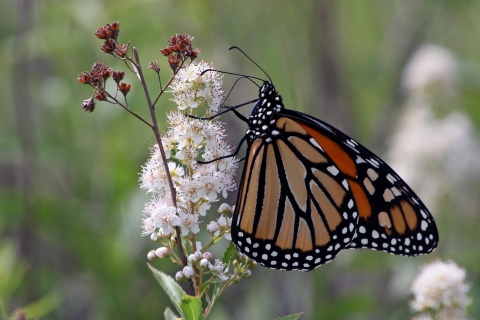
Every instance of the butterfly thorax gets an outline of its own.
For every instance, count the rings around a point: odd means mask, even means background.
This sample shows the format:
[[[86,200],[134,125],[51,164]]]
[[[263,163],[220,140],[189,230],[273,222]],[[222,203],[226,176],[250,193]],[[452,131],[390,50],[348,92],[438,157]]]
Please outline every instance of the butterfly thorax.
[[[276,129],[275,123],[279,117],[279,113],[284,107],[282,98],[275,89],[275,88],[271,83],[265,82],[260,89],[258,101],[253,108],[249,116],[249,128],[246,133],[247,141],[251,143],[254,140],[259,138],[263,139],[267,142],[271,142],[273,137],[279,133]]]

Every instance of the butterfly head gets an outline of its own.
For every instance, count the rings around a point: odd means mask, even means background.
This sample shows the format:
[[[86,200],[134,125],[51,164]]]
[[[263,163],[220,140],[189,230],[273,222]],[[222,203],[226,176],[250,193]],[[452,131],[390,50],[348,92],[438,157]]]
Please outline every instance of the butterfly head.
[[[280,96],[271,82],[264,82],[260,89],[258,100],[251,112],[249,118],[249,128],[247,131],[247,140],[252,141],[258,138],[264,139],[267,142],[271,142],[273,136],[275,136],[277,131],[275,125],[276,121],[279,117],[279,113],[284,107],[281,96]]]

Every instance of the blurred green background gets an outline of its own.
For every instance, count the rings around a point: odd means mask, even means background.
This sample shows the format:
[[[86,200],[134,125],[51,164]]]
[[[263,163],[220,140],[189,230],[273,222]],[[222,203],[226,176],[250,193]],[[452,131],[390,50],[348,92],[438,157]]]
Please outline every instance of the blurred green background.
[[[263,77],[263,73],[237,52],[226,51],[231,44],[239,46],[267,71],[282,95],[287,107],[312,114],[340,128],[380,155],[385,155],[407,99],[401,85],[403,70],[413,53],[425,43],[433,43],[449,50],[458,62],[456,93],[447,105],[467,116],[478,130],[480,126],[480,2],[471,0],[407,1],[284,1],[164,0],[110,1],[8,0],[2,2],[0,13],[0,98],[0,297],[2,309],[9,313],[23,306],[45,319],[163,319],[162,313],[169,302],[146,266],[148,251],[156,247],[147,237],[141,237],[140,218],[144,203],[148,198],[138,187],[138,174],[154,138],[150,130],[118,107],[99,103],[93,114],[82,112],[81,102],[92,94],[89,88],[78,83],[75,77],[99,60],[116,70],[126,70],[121,63],[99,50],[102,41],[93,36],[96,28],[114,21],[121,21],[120,43],[130,41],[138,48],[144,68],[158,58],[165,82],[171,72],[158,50],[167,46],[168,37],[177,33],[189,33],[195,37],[194,46],[201,49],[200,58],[213,62],[218,69]],[[466,188],[477,196],[469,197],[470,205],[460,209],[454,196],[444,197],[434,213],[441,236],[439,248],[429,256],[406,258],[367,250],[345,251],[331,263],[308,273],[282,272],[257,267],[252,276],[227,290],[211,313],[211,319],[268,319],[305,310],[302,319],[407,319],[411,316],[409,286],[420,266],[435,259],[452,260],[467,270],[473,302],[468,311],[470,317],[480,319],[480,233],[479,190],[473,185]],[[127,81],[133,84],[129,103],[139,114],[147,116],[148,112],[142,91],[136,78],[127,72]],[[245,81],[236,87],[228,104],[237,104],[257,97],[257,88]],[[231,114],[222,118],[228,125],[229,140],[235,145],[246,128]],[[165,112],[175,106],[165,97],[157,110],[161,123],[165,121]],[[177,270],[170,262],[157,260],[152,265],[173,275]],[[146,68],[151,92],[157,91],[156,75]],[[225,89],[236,79],[225,75]],[[231,194],[227,202],[234,205],[236,194]],[[216,218],[213,212],[207,222]]]

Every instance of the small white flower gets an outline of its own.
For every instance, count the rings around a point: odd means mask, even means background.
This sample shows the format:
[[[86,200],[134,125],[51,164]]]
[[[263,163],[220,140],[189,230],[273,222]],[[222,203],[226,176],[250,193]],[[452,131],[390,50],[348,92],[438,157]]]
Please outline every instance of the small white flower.
[[[169,170],[171,176],[174,181],[178,181],[184,174],[184,168],[180,166],[177,166],[177,164],[173,162],[169,162],[168,164]]]
[[[179,218],[176,214],[176,209],[174,206],[166,205],[161,203],[155,210],[152,215],[154,215],[156,219],[155,224],[155,228],[161,228],[164,234],[172,234],[174,226],[179,226],[181,222]]]
[[[162,247],[158,248],[155,252],[156,256],[160,258],[165,258],[167,256],[169,252],[168,253],[168,248],[164,247]]]
[[[198,224],[198,214],[187,214],[183,212],[180,212],[179,215],[180,215],[181,225],[181,232],[183,236],[187,236],[190,231],[194,234],[198,233],[200,230]]]
[[[201,216],[205,216],[207,211],[211,206],[207,203],[209,202],[203,202],[199,207],[198,205],[197,211]]]
[[[191,278],[194,274],[194,272],[193,268],[189,266],[185,266],[183,269],[183,273],[184,275],[187,279]]]
[[[213,265],[209,263],[209,267],[213,274],[219,278],[220,280],[225,281],[229,279],[229,276],[226,275],[227,271],[228,273],[228,269],[226,266],[222,261],[217,259]]]
[[[198,180],[192,179],[184,179],[182,189],[182,194],[183,198],[187,201],[191,201],[195,203],[197,202],[202,198],[206,196],[205,190],[202,187]]]
[[[449,312],[455,312],[464,313],[466,308],[471,302],[468,296],[469,285],[465,283],[466,271],[459,267],[452,261],[447,262],[435,261],[423,267],[415,279],[412,284],[411,289],[415,297],[410,306],[416,311],[422,312],[432,310],[437,312],[441,310],[454,309]]]

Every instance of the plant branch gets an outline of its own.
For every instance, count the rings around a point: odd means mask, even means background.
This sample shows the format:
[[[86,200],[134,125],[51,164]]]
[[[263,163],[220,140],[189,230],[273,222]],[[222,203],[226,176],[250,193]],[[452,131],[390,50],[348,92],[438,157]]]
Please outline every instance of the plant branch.
[[[153,101],[153,106],[154,108],[156,104],[161,95],[163,94],[175,77],[178,72],[183,66],[185,62],[185,60],[184,59],[176,71],[175,70],[172,76],[163,88],[161,88],[161,90],[157,96],[154,102]]]
[[[124,105],[113,96],[109,93],[106,91],[105,91],[108,96],[117,104],[119,105],[131,114],[147,125],[152,128],[152,127],[153,126],[140,116]]]
[[[176,197],[176,193],[168,167],[166,157],[164,150],[163,145],[159,131],[158,124],[156,118],[154,105],[151,100],[146,83],[143,73],[137,49],[133,46],[133,51],[135,58],[138,76],[143,87],[151,115],[152,123],[151,127],[155,135],[158,144],[162,159],[164,164],[170,191],[172,203],[177,208]],[[184,267],[188,265],[181,241],[181,236],[179,227],[175,227],[176,233],[176,240],[177,246],[182,263]],[[193,280],[189,279],[190,295],[194,296],[195,292],[193,284]],[[168,84],[173,80],[173,75]]]

